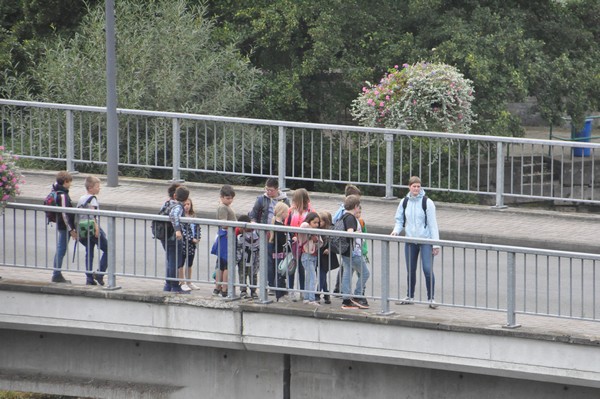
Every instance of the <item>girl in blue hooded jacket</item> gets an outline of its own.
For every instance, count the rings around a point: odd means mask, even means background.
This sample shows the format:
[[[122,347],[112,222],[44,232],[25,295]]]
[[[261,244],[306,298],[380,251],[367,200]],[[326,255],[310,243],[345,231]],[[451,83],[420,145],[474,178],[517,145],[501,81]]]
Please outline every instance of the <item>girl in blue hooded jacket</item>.
[[[414,176],[409,179],[409,192],[404,200],[400,202],[395,215],[395,225],[391,235],[398,236],[404,229],[406,237],[439,240],[439,232],[436,217],[436,209],[432,199],[425,198],[425,192],[421,187],[420,177]],[[400,304],[413,304],[416,278],[417,261],[420,253],[423,273],[425,277],[429,307],[434,309],[438,306],[434,299],[435,280],[433,270],[433,257],[439,254],[440,247],[427,244],[407,243],[405,247],[405,255],[407,270],[407,297],[400,302]]]

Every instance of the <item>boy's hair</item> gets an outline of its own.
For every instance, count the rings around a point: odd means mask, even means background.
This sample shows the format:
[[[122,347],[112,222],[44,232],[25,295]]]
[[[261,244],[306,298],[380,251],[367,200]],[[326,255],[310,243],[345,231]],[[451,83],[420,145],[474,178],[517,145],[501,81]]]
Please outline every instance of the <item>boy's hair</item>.
[[[359,188],[356,186],[352,184],[347,184],[345,188],[345,195],[346,197],[350,195],[352,195],[361,196],[361,192]]]
[[[85,182],[85,187],[87,191],[88,191],[94,187],[95,187],[96,184],[100,184],[100,179],[94,176],[87,176]]]
[[[72,175],[67,171],[59,171],[56,176],[56,183],[58,183],[60,185],[64,185],[64,183],[71,182],[73,179]]]
[[[169,198],[174,198],[175,193],[178,187],[182,186],[181,185],[180,183],[173,183],[169,186],[168,190],[168,194]]]
[[[223,185],[221,189],[220,190],[220,197],[235,197],[235,192],[232,186],[228,185]]]
[[[418,183],[421,184],[421,180],[420,178],[416,176],[411,176],[408,182],[408,184],[409,188],[412,184]]]
[[[346,198],[344,202],[344,208],[346,211],[350,211],[354,209],[359,205],[360,205],[360,197],[356,195],[351,195],[347,197]]]
[[[244,213],[237,218],[237,221],[241,222],[250,223],[251,221],[250,217]]]
[[[325,228],[330,228],[332,224],[332,216],[330,212],[326,211],[320,211],[319,214],[320,220],[326,224],[322,227]]]
[[[302,188],[295,190],[295,191],[292,197],[292,204],[296,206],[296,208],[300,211],[307,210],[309,205],[310,200],[309,195],[307,190],[303,188]]]
[[[282,218],[283,220],[287,214],[289,210],[289,207],[285,202],[281,201],[275,205],[273,212],[274,213],[274,217],[278,216]]]
[[[278,179],[274,178],[268,178],[266,181],[265,186],[268,187],[277,189],[279,188],[279,184]]]
[[[180,185],[176,190],[175,193],[175,199],[180,202],[182,202],[186,201],[189,197],[189,190],[184,186]]]

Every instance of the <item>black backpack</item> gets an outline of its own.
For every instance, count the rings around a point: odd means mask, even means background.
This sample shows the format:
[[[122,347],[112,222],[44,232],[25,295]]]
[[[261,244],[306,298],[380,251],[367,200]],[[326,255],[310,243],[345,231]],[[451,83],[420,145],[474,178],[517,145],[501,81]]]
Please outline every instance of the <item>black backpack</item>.
[[[424,212],[425,217],[425,221],[424,226],[427,227],[427,200],[427,196],[423,196],[422,201],[422,208]],[[403,222],[402,227],[405,228],[406,216],[405,214],[409,198],[405,197],[403,200],[402,205],[404,211],[403,214]]]
[[[170,221],[159,221],[153,220],[151,226],[152,233],[154,238],[163,241],[171,237],[174,233],[174,229]],[[161,208],[158,213],[160,215],[166,215],[168,216],[170,212],[174,205],[170,205],[170,201],[167,201]]]
[[[339,254],[343,255],[347,253],[350,248],[351,244],[354,240],[353,239],[339,236],[330,236],[330,245],[329,245],[331,253]],[[350,214],[344,212],[343,216],[336,221],[333,227],[333,230],[338,231],[347,231],[345,220]]]

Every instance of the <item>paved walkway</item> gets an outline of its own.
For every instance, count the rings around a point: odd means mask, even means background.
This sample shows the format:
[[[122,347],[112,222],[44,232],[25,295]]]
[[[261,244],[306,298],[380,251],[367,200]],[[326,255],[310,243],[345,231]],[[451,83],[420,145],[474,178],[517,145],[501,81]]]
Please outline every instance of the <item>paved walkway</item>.
[[[487,206],[441,203],[437,202],[436,207],[441,239],[448,240],[507,245],[577,252],[597,253],[600,246],[600,215],[513,208],[497,209]],[[103,209],[133,212],[156,213],[167,196],[168,181],[120,177],[118,187],[111,188],[104,185],[98,197]],[[394,216],[400,200],[389,200],[373,197],[363,197],[363,215],[371,233],[390,234],[394,224]],[[190,189],[196,213],[202,218],[214,218],[218,204],[220,184],[185,183]],[[26,181],[18,202],[41,204],[54,181],[55,172],[37,171],[25,171]],[[239,215],[250,211],[257,196],[263,192],[259,187],[235,187],[236,196],[232,206]],[[312,205],[318,210],[327,210],[334,214],[343,199],[342,195],[336,195],[310,192]],[[85,192],[84,185],[85,174],[76,174],[71,189],[71,197],[76,200]]]

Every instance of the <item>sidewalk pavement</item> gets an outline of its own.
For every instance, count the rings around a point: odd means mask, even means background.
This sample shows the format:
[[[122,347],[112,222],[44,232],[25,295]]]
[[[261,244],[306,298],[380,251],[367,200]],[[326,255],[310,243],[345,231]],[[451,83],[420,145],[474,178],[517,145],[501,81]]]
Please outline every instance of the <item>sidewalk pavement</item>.
[[[576,252],[597,253],[600,245],[600,215],[517,208],[496,209],[488,206],[457,204],[436,202],[437,216],[441,239],[446,240],[506,245]],[[120,177],[118,187],[106,187],[106,176],[99,176],[103,183],[98,197],[103,210],[156,214],[166,199],[169,182],[149,179]],[[363,215],[370,233],[388,234],[393,230],[395,213],[400,201],[362,196]],[[25,182],[17,202],[41,204],[55,180],[56,171],[25,170]],[[214,218],[219,201],[219,190],[221,185],[201,183],[185,183],[189,189],[196,213],[201,218]],[[262,187],[247,187],[235,186],[236,196],[232,206],[238,215],[246,213],[251,210],[257,196],[263,193]],[[317,211],[326,210],[334,214],[343,200],[343,196],[326,193],[309,192],[312,204]],[[85,193],[84,182],[86,174],[75,174],[70,194],[74,202]]]

